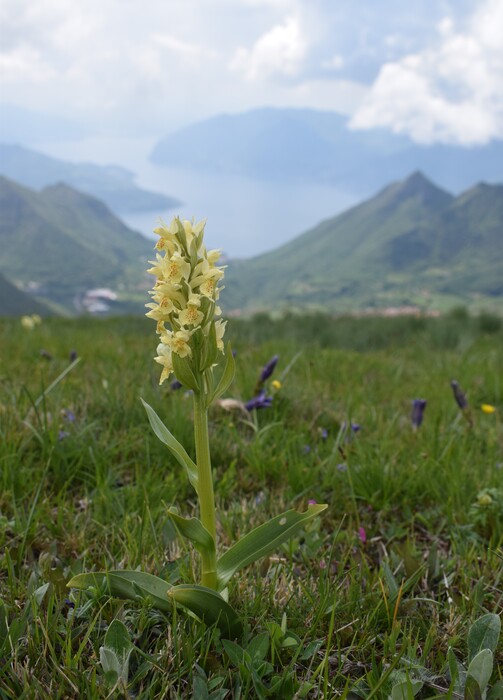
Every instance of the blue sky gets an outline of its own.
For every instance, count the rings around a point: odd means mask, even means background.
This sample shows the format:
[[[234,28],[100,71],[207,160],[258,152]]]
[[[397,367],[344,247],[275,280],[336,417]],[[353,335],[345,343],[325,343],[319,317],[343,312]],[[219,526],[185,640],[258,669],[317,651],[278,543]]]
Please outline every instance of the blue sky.
[[[0,88],[2,101],[35,110],[56,113],[84,123],[97,132],[127,135],[161,135],[183,124],[223,112],[237,112],[266,105],[328,109],[346,114],[351,128],[366,129],[381,127],[406,134],[419,143],[445,142],[469,146],[503,138],[503,0],[285,0],[72,0],[1,0]]]

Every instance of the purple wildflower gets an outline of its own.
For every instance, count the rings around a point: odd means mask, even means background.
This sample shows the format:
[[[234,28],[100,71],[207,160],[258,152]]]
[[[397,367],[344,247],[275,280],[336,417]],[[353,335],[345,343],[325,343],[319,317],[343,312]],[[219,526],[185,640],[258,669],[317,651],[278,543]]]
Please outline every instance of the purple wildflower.
[[[455,380],[451,380],[451,386],[455,400],[461,410],[465,410],[468,406],[468,402],[464,393],[461,389],[460,384]]]
[[[274,355],[271,359],[263,368],[260,377],[260,383],[265,382],[273,373],[279,359],[279,355]]]
[[[347,470],[347,466],[345,463],[341,463],[336,466],[336,467],[339,472],[346,472]]]
[[[303,450],[304,454],[308,454],[310,453],[312,448],[311,447],[310,445],[306,444],[305,446],[304,444]]]
[[[366,532],[364,527],[359,527],[358,533],[359,535],[360,541],[363,543],[361,544],[365,544],[367,540],[367,537]]]
[[[73,362],[77,359],[78,355],[76,350],[74,349],[72,349],[69,356],[70,362]]]
[[[70,436],[70,434],[69,432],[64,430],[60,430],[58,433],[58,441],[62,441],[66,439],[66,438]]]
[[[47,360],[52,360],[53,358],[52,354],[50,353],[46,350],[42,348],[43,349],[40,349],[39,353],[41,357]]]
[[[74,423],[76,421],[76,417],[74,413],[69,409],[63,409],[62,412],[63,417],[66,421],[70,423]]]
[[[328,430],[325,428],[320,428],[320,435],[322,440],[327,440],[328,436]]]
[[[255,396],[246,403],[245,402],[245,407],[247,411],[251,412],[252,410],[256,410],[269,407],[272,405],[273,398],[269,396],[266,396],[266,392],[262,389],[259,394]]]
[[[361,426],[359,424],[355,423],[350,423],[350,427],[352,432],[355,433],[359,432],[361,430]]]
[[[172,381],[170,386],[173,391],[179,390],[182,386],[182,385],[183,384],[176,379]]]
[[[423,420],[424,414],[425,409],[427,404],[427,401],[423,399],[414,399],[412,402],[412,407],[411,420],[413,427],[417,429],[421,426]]]
[[[316,505],[317,503],[318,502],[314,499],[309,499],[308,501],[308,505]]]

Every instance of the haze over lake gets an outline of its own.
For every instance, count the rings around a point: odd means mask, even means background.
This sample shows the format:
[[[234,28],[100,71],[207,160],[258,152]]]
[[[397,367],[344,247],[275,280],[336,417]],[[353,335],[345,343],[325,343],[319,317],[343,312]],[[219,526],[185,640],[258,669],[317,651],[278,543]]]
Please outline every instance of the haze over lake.
[[[36,147],[49,155],[66,160],[121,165],[137,174],[136,184],[178,198],[184,203],[175,210],[144,212],[121,216],[128,225],[148,237],[155,237],[152,231],[160,217],[166,221],[176,214],[186,218],[207,218],[206,240],[208,246],[222,248],[226,255],[233,258],[250,257],[275,248],[315,225],[323,219],[333,216],[361,200],[362,194],[324,185],[311,185],[252,179],[238,175],[218,174],[178,168],[165,168],[152,164],[147,158],[155,140],[112,138],[108,137],[61,143],[49,143]]]

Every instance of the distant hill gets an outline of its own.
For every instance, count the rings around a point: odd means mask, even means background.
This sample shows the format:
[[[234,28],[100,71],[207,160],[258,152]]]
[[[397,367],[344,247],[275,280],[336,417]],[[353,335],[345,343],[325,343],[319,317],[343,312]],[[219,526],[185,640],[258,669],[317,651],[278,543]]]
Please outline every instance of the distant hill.
[[[320,308],[345,311],[366,308],[380,308],[398,305],[416,305],[422,308],[443,308],[461,303],[469,305],[481,298],[503,302],[503,185],[479,184],[457,197],[436,186],[421,173],[417,172],[407,179],[388,186],[374,197],[332,219],[327,220],[278,249],[249,260],[231,260],[226,275],[225,307],[227,311],[300,308]]]
[[[18,145],[0,144],[0,174],[33,189],[38,189],[61,182],[101,199],[116,213],[128,213],[145,210],[168,209],[176,206],[180,203],[177,199],[158,193],[145,190],[135,185],[133,173],[119,166],[100,166],[89,163],[72,163],[59,160],[30,149]]]
[[[337,113],[303,109],[282,109],[264,108],[238,114],[217,116],[188,126],[169,135],[157,143],[151,154],[152,161],[163,166],[178,166],[245,175],[253,178],[291,182],[333,184],[367,195],[391,181],[404,178],[411,172],[419,169],[443,187],[458,192],[478,180],[497,182],[503,181],[503,141],[496,141],[484,147],[465,148],[441,145],[423,146],[414,143],[406,137],[381,129],[358,131],[347,129],[347,118]]]
[[[145,286],[145,268],[147,260],[152,254],[152,243],[117,219],[102,201],[62,184],[52,186],[36,192],[0,176],[0,270],[10,281],[38,288],[39,295],[70,309],[74,308],[74,300],[88,289],[98,287],[112,287],[128,295]]]
[[[5,316],[16,316],[30,314],[48,315],[49,309],[31,296],[20,290],[12,284],[0,272],[0,317]]]

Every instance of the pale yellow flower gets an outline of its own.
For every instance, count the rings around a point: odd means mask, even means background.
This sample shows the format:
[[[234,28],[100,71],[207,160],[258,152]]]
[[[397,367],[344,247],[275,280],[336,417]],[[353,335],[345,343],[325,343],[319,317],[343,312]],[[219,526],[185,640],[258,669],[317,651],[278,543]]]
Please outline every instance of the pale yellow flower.
[[[224,321],[220,319],[215,322],[216,338],[217,348],[223,352],[224,350],[223,338],[227,321]]]
[[[492,414],[496,412],[496,407],[492,405],[488,404],[483,404],[481,405],[481,409],[484,413],[488,414]]]
[[[42,318],[37,314],[32,314],[31,318],[32,318],[33,323],[36,325],[40,325],[42,322]]]
[[[487,506],[493,504],[493,500],[490,494],[486,493],[482,493],[477,496],[477,501],[479,505],[483,506]]]
[[[153,303],[149,303],[145,305],[146,307],[152,309],[144,315],[148,317],[153,319],[157,321],[166,322],[168,321],[170,315],[175,309],[173,302],[167,297],[162,297],[159,304]]]
[[[158,355],[153,359],[157,362],[163,366],[163,368],[159,382],[161,385],[169,376],[173,370],[172,357],[172,353],[171,348],[163,343],[160,343],[157,348]]]
[[[27,330],[33,330],[35,326],[35,322],[33,320],[31,316],[23,316],[21,319],[21,326]]]
[[[161,336],[161,342],[169,347],[172,351],[182,358],[193,355],[189,342],[192,333],[184,329],[182,329],[174,333],[169,331]]]
[[[277,390],[281,389],[282,385],[280,381],[278,380],[274,380],[271,382],[271,386],[276,390]]]
[[[191,294],[187,303],[187,307],[180,312],[178,318],[180,324],[186,326],[186,325],[199,326],[204,318],[204,314],[199,309],[201,301],[201,295]]]

